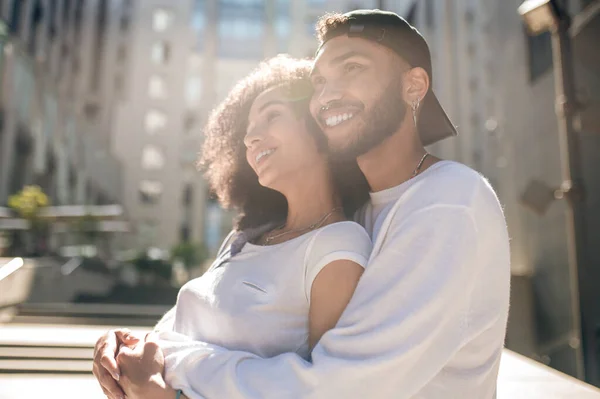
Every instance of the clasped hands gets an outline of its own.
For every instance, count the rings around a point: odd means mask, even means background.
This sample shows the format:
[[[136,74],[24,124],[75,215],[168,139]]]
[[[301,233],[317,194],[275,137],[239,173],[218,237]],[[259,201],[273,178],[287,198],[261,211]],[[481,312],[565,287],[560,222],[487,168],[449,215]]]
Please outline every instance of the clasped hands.
[[[150,333],[145,338],[137,337],[127,329],[111,330],[98,340],[95,347],[94,356],[93,372],[100,384],[104,393],[111,399],[122,399],[126,397],[130,399],[174,399],[176,394],[166,383],[163,378],[164,366],[164,356],[156,341],[154,334]]]

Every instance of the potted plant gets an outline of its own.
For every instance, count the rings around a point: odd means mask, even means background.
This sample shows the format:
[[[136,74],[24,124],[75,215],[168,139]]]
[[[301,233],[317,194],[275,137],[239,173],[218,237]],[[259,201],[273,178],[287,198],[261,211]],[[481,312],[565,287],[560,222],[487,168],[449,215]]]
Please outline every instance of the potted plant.
[[[49,205],[49,201],[48,197],[38,185],[26,186],[19,192],[9,197],[8,206],[29,223],[29,230],[24,245],[25,252],[29,255],[38,256],[46,252],[46,242],[48,226],[47,222],[39,217],[41,210]]]

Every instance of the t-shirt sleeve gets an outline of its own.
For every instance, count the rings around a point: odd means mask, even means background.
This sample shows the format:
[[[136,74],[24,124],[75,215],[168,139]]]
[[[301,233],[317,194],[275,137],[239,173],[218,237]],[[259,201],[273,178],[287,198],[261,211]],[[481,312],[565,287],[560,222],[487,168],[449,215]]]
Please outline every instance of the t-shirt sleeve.
[[[312,285],[316,277],[325,266],[337,260],[350,260],[366,268],[372,248],[372,243],[368,234],[364,228],[355,222],[341,222],[329,225],[318,231],[313,237],[307,249],[305,261],[305,292],[307,300],[310,301],[310,298]]]

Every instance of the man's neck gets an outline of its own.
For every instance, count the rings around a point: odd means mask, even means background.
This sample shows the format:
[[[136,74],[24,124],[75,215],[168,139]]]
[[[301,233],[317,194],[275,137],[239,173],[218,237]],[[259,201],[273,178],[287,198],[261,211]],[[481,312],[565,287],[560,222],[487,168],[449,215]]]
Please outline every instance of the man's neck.
[[[372,191],[377,192],[399,185],[412,178],[415,171],[419,163],[426,151],[418,139],[415,139],[414,135],[400,130],[373,149],[357,158],[358,164],[366,178]],[[431,160],[422,165],[421,170],[425,169],[431,164]]]

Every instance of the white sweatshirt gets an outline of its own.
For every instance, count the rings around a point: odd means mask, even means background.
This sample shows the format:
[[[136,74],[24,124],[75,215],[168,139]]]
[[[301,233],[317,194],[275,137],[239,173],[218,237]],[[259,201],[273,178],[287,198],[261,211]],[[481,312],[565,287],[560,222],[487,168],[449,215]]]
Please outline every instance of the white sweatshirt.
[[[161,334],[166,367],[174,378],[171,385],[193,399],[284,398],[335,398],[490,399],[495,397],[497,375],[503,344],[508,313],[510,270],[508,235],[501,207],[491,187],[483,177],[467,166],[442,160],[414,178],[396,187],[373,194],[370,203],[357,215],[372,236],[374,246],[368,265],[349,304],[335,328],[325,333],[313,351],[311,363],[292,352],[265,359],[248,352],[230,350],[166,331]],[[171,322],[168,314],[161,325],[167,328]]]
[[[306,359],[310,358],[309,339],[309,316],[311,289],[316,277],[324,267],[337,260],[350,260],[365,268],[371,252],[372,246],[370,238],[363,227],[351,220],[330,224],[279,244],[263,246],[247,243],[238,254],[224,262],[217,260],[209,270],[200,277],[187,282],[179,292],[175,309],[175,316],[172,330],[194,340],[201,340],[222,346],[232,350],[241,350],[251,352],[262,357],[272,357],[281,353],[294,352]],[[167,367],[165,377],[173,383],[180,377],[175,371]]]

